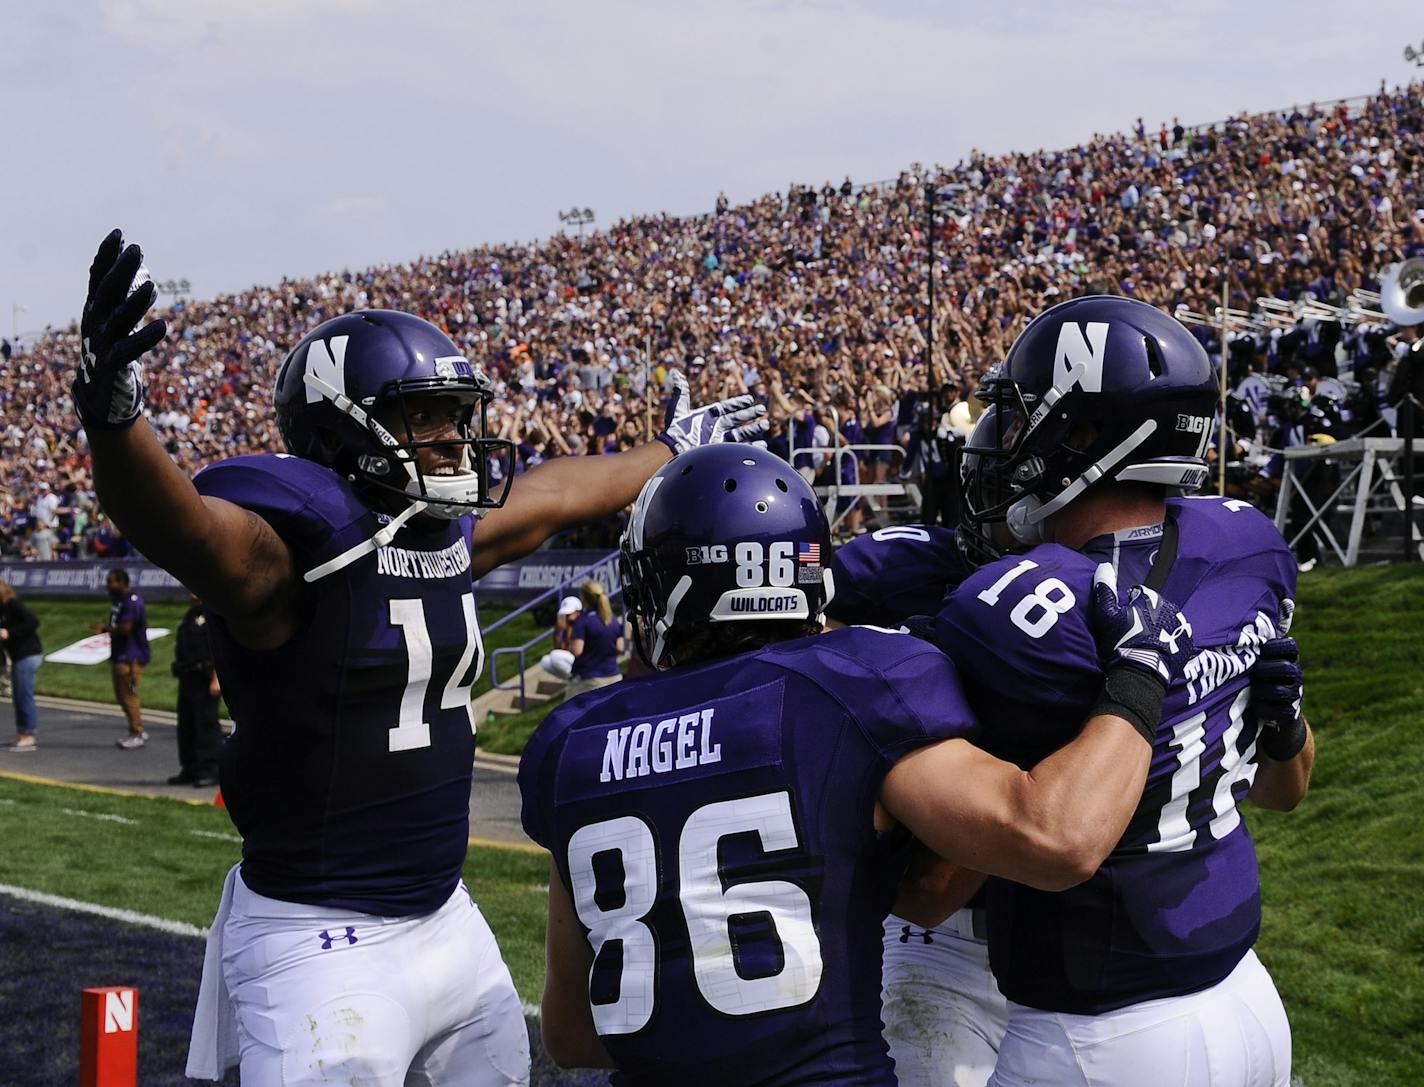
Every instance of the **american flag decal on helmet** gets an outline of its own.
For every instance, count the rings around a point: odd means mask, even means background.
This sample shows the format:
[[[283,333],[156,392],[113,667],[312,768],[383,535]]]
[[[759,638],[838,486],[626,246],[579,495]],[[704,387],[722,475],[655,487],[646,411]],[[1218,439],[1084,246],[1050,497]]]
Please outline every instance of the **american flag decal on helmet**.
[[[803,564],[820,564],[821,558],[819,542],[798,544],[798,561]]]

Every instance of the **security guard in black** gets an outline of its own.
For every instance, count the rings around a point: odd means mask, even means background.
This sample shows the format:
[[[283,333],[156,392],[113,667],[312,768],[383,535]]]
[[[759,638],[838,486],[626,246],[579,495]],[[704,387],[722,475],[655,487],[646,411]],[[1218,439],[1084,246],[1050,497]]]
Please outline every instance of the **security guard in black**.
[[[168,779],[169,784],[188,784],[198,787],[219,784],[219,756],[223,738],[219,718],[220,691],[214,667],[213,653],[209,642],[206,615],[196,596],[190,593],[191,605],[178,627],[172,671],[179,681],[177,731],[180,771]]]

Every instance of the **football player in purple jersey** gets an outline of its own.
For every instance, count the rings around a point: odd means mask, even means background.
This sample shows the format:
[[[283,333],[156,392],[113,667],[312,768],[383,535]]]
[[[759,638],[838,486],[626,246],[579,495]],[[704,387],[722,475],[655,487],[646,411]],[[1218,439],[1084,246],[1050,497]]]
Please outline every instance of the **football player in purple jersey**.
[[[1007,1005],[989,965],[983,873],[948,863],[917,843],[910,852],[894,905],[884,922],[882,976],[882,1027],[900,1087],[983,1087],[992,1073],[1007,1024]],[[835,550],[831,567],[835,591],[824,612],[827,629],[857,624],[896,628],[936,607],[975,567],[963,554],[955,530],[931,525],[906,524],[888,527],[852,539]]]
[[[561,1065],[618,1067],[620,1084],[895,1084],[880,1021],[882,921],[893,902],[911,833],[952,860],[1044,888],[1067,888],[1089,873],[1120,835],[1141,783],[1167,677],[1191,653],[1181,615],[1155,593],[1136,589],[1120,604],[1109,566],[1094,596],[1105,670],[1099,672],[1100,698],[1081,715],[1079,736],[1026,773],[967,742],[979,733],[951,661],[925,640],[862,625],[818,633],[831,586],[824,567],[830,532],[812,489],[789,464],[756,447],[717,446],[684,452],[647,481],[621,544],[625,593],[640,652],[661,674],[582,695],[552,712],[532,737],[519,766],[524,827],[552,852],[542,1026],[546,1048]]]
[[[1186,668],[1171,683],[1153,745],[1151,770],[1126,831],[1093,877],[1057,893],[1000,878],[988,883],[989,946],[994,973],[1009,1002],[1009,1023],[991,1084],[1136,1085],[1160,1069],[1185,1087],[1288,1085],[1290,1032],[1278,994],[1252,949],[1260,923],[1260,885],[1253,843],[1238,809],[1243,800],[1286,811],[1300,802],[1308,787],[1315,749],[1300,707],[1297,650],[1288,632],[1298,566],[1270,521],[1243,501],[1179,497],[1203,484],[1218,384],[1199,343],[1177,322],[1147,304],[1115,297],[1087,297],[1060,304],[1032,321],[979,390],[988,405],[965,451],[967,518],[960,541],[990,559],[959,586],[936,617],[934,638],[965,674],[968,699],[987,726],[980,743],[999,756],[1028,768],[1073,735],[1096,694],[1099,660],[1087,599],[1100,564],[1110,562],[1124,582],[1141,582],[1180,602],[1197,646]],[[1026,551],[1000,557],[993,534],[1006,528]]]
[[[468,697],[484,661],[473,590],[475,578],[533,549],[557,530],[618,510],[678,450],[759,434],[763,409],[743,397],[694,410],[681,381],[660,439],[617,456],[551,460],[494,494],[490,459],[508,456],[508,443],[484,437],[492,384],[438,328],[412,315],[388,311],[350,312],[315,327],[290,351],[277,376],[274,402],[287,453],[238,456],[210,465],[192,480],[170,460],[143,416],[141,357],[164,337],[164,321],[138,326],[156,298],[152,283],[138,281],[142,254],[115,230],[97,250],[81,324],[84,354],[71,392],[92,449],[96,488],[105,510],[142,552],[204,598],[217,666],[238,728],[222,754],[221,783],[228,809],[243,838],[243,861],[229,874],[208,947],[187,1072],[211,1080],[239,1062],[244,1084],[503,1084],[527,1082],[530,1062],[521,1005],[491,933],[463,885],[475,728]]]

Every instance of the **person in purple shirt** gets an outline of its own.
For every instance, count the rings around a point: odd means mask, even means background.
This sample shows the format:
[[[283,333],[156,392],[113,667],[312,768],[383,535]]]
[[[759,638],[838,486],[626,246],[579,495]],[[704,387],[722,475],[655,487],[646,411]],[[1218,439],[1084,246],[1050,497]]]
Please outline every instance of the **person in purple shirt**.
[[[600,582],[590,579],[579,588],[583,609],[571,626],[570,651],[574,657],[570,682],[566,690],[566,700],[586,691],[615,683],[622,679],[618,659],[625,649],[622,622],[615,614],[605,588]]]
[[[243,1083],[297,1085],[342,1082],[505,1086],[529,1081],[527,1030],[520,1001],[491,931],[461,881],[468,843],[475,727],[469,693],[484,662],[473,584],[482,574],[533,550],[554,533],[624,508],[649,476],[683,448],[758,437],[762,410],[746,396],[695,409],[681,375],[657,439],[614,458],[557,458],[492,488],[488,460],[511,455],[510,443],[486,436],[493,384],[442,330],[414,315],[386,310],[353,311],[312,327],[281,363],[272,397],[287,453],[237,456],[210,464],[192,480],[170,457],[143,415],[142,357],[164,340],[164,321],[140,325],[157,294],[152,282],[138,280],[143,254],[114,231],[96,253],[80,326],[84,352],[70,391],[91,448],[98,499],[144,554],[204,599],[218,676],[238,727],[223,749],[220,776],[227,809],[243,839],[243,861],[230,872],[209,938],[187,1070],[191,1078],[215,1080],[239,1064]]]
[[[936,643],[962,667],[993,657],[968,688],[970,704],[996,724],[983,740],[986,749],[1026,769],[1073,736],[1095,694],[1100,655],[1086,601],[1102,563],[1179,601],[1198,648],[1168,689],[1146,783],[1125,831],[1091,879],[1060,893],[994,878],[986,886],[990,960],[1010,1013],[990,1087],[1047,1083],[1115,1087],[1142,1084],[1145,1068],[1166,1068],[1183,1087],[1285,1087],[1290,1081],[1290,1031],[1279,996],[1253,949],[1262,915],[1255,847],[1238,807],[1246,800],[1279,811],[1296,807],[1308,789],[1315,748],[1300,706],[1298,651],[1289,633],[1297,564],[1271,522],[1244,501],[1179,497],[1203,484],[1219,383],[1202,347],[1178,322],[1145,303],[1105,296],[1066,301],[1033,319],[979,391],[988,406],[966,448],[967,517],[958,534],[967,554],[992,555],[1009,536],[1025,549],[983,564],[950,595],[934,621]]]
[[[121,750],[133,750],[145,746],[147,738],[143,723],[139,690],[144,669],[150,661],[151,653],[147,636],[146,606],[141,596],[130,589],[130,576],[124,568],[114,568],[107,573],[106,586],[111,602],[110,614],[106,623],[99,625],[98,630],[108,633],[110,640],[110,662],[114,694],[128,724],[128,734],[115,743]]]
[[[881,922],[893,902],[911,832],[945,856],[1044,888],[1069,887],[1095,866],[1120,833],[1146,768],[1147,736],[1156,726],[1163,681],[1189,654],[1189,638],[1168,645],[1160,636],[1181,626],[1176,609],[1135,589],[1124,605],[1106,581],[1094,595],[1106,667],[1102,702],[1090,708],[1078,738],[1025,775],[970,744],[981,733],[950,660],[921,638],[863,626],[818,633],[828,597],[829,525],[811,487],[793,467],[763,449],[726,446],[682,453],[649,480],[634,507],[619,561],[638,650],[659,674],[581,695],[553,710],[532,736],[519,765],[523,826],[552,853],[542,1029],[546,1049],[561,1066],[617,1067],[616,1084],[678,1083],[686,1087],[826,1083],[892,1086],[896,1081],[880,1023]]]

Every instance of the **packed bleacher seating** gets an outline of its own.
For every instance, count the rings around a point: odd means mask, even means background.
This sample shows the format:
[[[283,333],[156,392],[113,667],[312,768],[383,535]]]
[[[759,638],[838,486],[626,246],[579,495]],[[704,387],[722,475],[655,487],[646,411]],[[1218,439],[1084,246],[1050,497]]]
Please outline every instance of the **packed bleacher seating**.
[[[1189,129],[1179,123],[1096,137],[1079,147],[990,157],[974,152],[952,168],[909,167],[894,182],[800,186],[693,217],[645,216],[578,238],[561,235],[541,244],[493,246],[279,284],[172,308],[170,337],[150,356],[150,417],[174,456],[192,471],[218,456],[281,447],[269,401],[273,375],[287,348],[318,322],[355,307],[413,310],[442,325],[496,380],[500,395],[492,429],[518,443],[521,468],[548,457],[604,452],[645,439],[671,367],[684,368],[701,397],[754,391],[772,406],[774,449],[805,445],[834,418],[846,442],[901,445],[908,457],[861,457],[861,478],[935,470],[925,442],[938,417],[1003,354],[1024,322],[1048,303],[1089,291],[1107,291],[1210,314],[1227,282],[1231,306],[1249,310],[1258,296],[1338,302],[1424,241],[1424,83],[1349,102],[1296,108]],[[126,546],[94,507],[84,440],[66,395],[79,345],[73,328],[13,347],[0,373],[5,438],[0,455],[0,552],[9,557],[120,556]],[[1323,328],[1314,322],[1232,346],[1233,382],[1257,366],[1289,383],[1342,375],[1361,419],[1384,397],[1393,356],[1392,328]],[[926,193],[936,193],[934,351],[926,351]],[[923,426],[935,384],[936,417]]]

